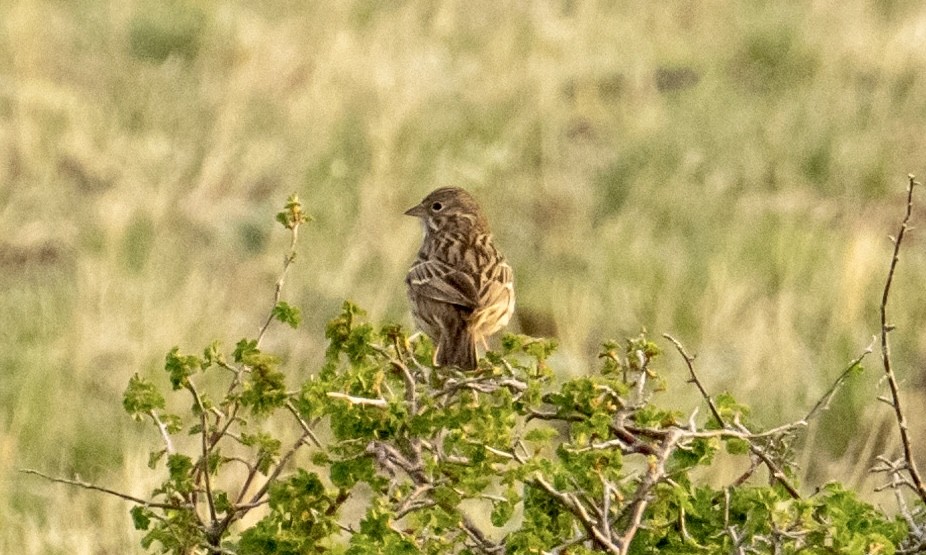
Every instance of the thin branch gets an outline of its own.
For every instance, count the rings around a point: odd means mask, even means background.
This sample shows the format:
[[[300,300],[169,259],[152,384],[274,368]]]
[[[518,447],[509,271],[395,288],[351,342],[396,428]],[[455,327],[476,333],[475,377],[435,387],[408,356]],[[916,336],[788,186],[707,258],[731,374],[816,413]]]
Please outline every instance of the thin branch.
[[[247,465],[249,470],[244,482],[241,487],[238,495],[235,501],[235,506],[240,506],[252,484],[254,479],[258,473],[258,469],[256,465],[252,465],[246,461],[242,460],[243,463]]]
[[[603,524],[602,529],[610,541],[612,538],[611,529],[609,524],[611,509],[611,501],[612,491],[616,491],[609,480],[607,480],[599,471],[597,475],[603,486],[602,495],[602,504],[601,511]]]
[[[697,387],[708,404],[713,415],[722,429],[728,429],[727,425],[713,401],[698,377],[693,364],[694,359],[675,338],[668,334],[664,334],[664,337],[673,343],[685,361],[691,375],[691,380]],[[772,479],[780,483],[794,499],[801,499],[800,494],[795,486],[791,484],[784,472],[772,458],[760,447],[749,441],[750,451],[760,458],[769,470]],[[791,428],[805,423],[799,422],[779,428],[784,429]]]
[[[664,477],[666,472],[665,463],[686,431],[676,427],[670,435],[666,437],[655,459],[648,461],[648,469],[637,489],[635,497],[629,506],[631,513],[630,523],[620,540],[621,549],[620,555],[628,553],[631,541],[641,526],[644,512],[649,502],[650,493],[657,483]]]
[[[663,437],[664,433],[658,430],[642,429],[637,429],[632,433],[624,424],[624,417],[619,416],[617,422],[611,424],[610,429],[618,438],[628,445],[627,452],[638,453],[648,455],[652,455],[656,454],[656,449],[649,444],[638,439],[633,433],[639,433],[642,435],[652,435],[657,438]],[[579,422],[584,421],[587,415],[575,414],[562,414],[558,412],[550,412],[529,408],[528,411],[527,422],[534,419],[550,421],[573,422]]]
[[[462,389],[469,389],[473,391],[485,393],[491,393],[505,387],[515,393],[522,393],[527,390],[527,383],[513,378],[506,378],[482,377],[458,379],[456,378],[448,378],[443,388],[433,393],[432,397],[436,399],[450,395]]]
[[[840,375],[834,382],[829,389],[817,402],[804,418],[803,421],[808,422],[820,411],[828,408],[831,401],[837,391],[851,374],[859,365],[866,356],[872,352],[875,339],[873,337],[872,341],[862,354],[850,362]]]
[[[216,423],[216,427],[221,419],[225,419],[225,424],[217,432],[212,434],[212,438],[210,442],[210,449],[215,447],[221,438],[227,435],[231,435],[228,431],[233,423],[236,421],[237,415],[240,405],[238,401],[234,401],[231,405],[229,409],[226,413],[221,413]],[[230,389],[226,397],[228,397],[233,390]]]
[[[75,480],[54,477],[33,469],[20,469],[20,472],[38,476],[52,482],[65,484],[79,487],[84,489],[102,492],[134,503],[141,506],[169,510],[174,510],[184,507],[172,504],[156,502],[136,497],[108,488],[83,481],[74,479]],[[192,508],[188,506],[185,508]]]
[[[707,392],[696,373],[693,365],[694,357],[687,352],[681,343],[672,336],[668,334],[663,334],[663,337],[672,342],[683,359],[689,371],[691,377],[689,381],[695,384],[702,396],[707,402],[712,414],[720,427],[726,427],[723,419],[711,396]]]
[[[884,370],[889,384],[894,412],[901,440],[906,467],[914,486],[915,491],[922,501],[926,504],[926,487],[916,465],[912,450],[905,413],[903,409],[900,394],[900,388],[892,366],[888,336],[895,326],[888,324],[887,306],[895,272],[899,259],[899,255],[902,242],[908,229],[913,206],[913,193],[915,186],[919,184],[911,174],[908,181],[906,211],[897,235],[894,239],[894,249],[880,304],[881,344],[881,351]]]
[[[257,503],[267,492],[272,484],[275,483],[277,478],[285,466],[298,450],[304,444],[308,435],[304,432],[292,446],[279,460],[275,468],[271,473],[262,487],[252,497],[251,503]]]
[[[569,548],[589,540],[587,534],[579,534],[579,535],[558,545],[547,552],[543,552],[547,555],[559,555],[563,553],[568,553]]]
[[[186,381],[186,387],[191,393],[193,397],[200,414],[201,459],[201,476],[203,477],[206,497],[211,522],[215,523],[217,520],[217,516],[211,484],[211,479],[209,469],[209,456],[212,448],[215,444],[210,445],[209,434],[208,421],[205,408],[197,389],[192,381]]]
[[[291,228],[291,238],[289,251],[285,257],[282,271],[275,285],[274,298],[271,309],[264,323],[260,329],[257,337],[256,344],[259,347],[266,332],[274,319],[275,310],[281,299],[282,295],[282,290],[286,276],[290,268],[296,257],[296,245],[298,237],[298,230],[300,222],[296,221]]]
[[[307,422],[303,419],[291,401],[287,401],[285,406],[297,420],[304,432],[316,447],[322,448],[322,444]]]
[[[620,546],[611,541],[608,537],[604,535],[584,506],[575,496],[558,490],[551,484],[540,474],[536,472],[531,481],[556,499],[579,520],[588,535],[602,548],[615,555],[621,555],[624,553]]]
[[[436,502],[432,500],[418,501],[418,498],[423,494],[432,490],[435,487],[429,483],[419,484],[395,509],[395,519],[399,519],[403,517],[407,514],[416,510],[436,505]]]
[[[370,344],[370,347],[388,359],[389,363],[401,373],[405,386],[405,400],[411,414],[418,414],[417,395],[417,384],[410,370],[403,360],[392,355],[388,350],[378,345]],[[399,352],[399,347],[396,343],[395,347],[397,352]]]
[[[467,515],[462,515],[462,522],[459,528],[463,531],[476,543],[478,548],[487,553],[503,553],[505,548],[503,544],[497,544],[491,541],[473,521]]]
[[[388,359],[391,365],[399,371],[403,378],[405,389],[405,402],[410,415],[415,416],[419,414],[419,408],[417,396],[417,383],[407,365],[399,358],[393,356],[385,349],[373,344],[373,348]],[[421,439],[413,436],[410,440],[410,445],[413,455],[413,464],[419,468],[421,465]],[[396,342],[395,347],[398,357],[402,357],[399,348],[399,346]]]
[[[883,456],[876,457],[880,464],[872,469],[873,472],[883,472],[888,474],[890,478],[890,482],[875,489],[876,492],[882,491],[886,489],[891,489],[895,496],[901,515],[906,522],[913,536],[919,538],[923,538],[924,534],[923,530],[917,523],[905,500],[901,490],[902,486],[911,486],[910,482],[901,476],[905,468],[905,464],[903,460],[892,461]]]
[[[170,455],[176,453],[166,425],[159,417],[154,410],[149,410],[147,414],[151,418],[158,428],[161,435],[164,441],[167,454]]]
[[[379,398],[375,399],[352,396],[347,394],[336,392],[328,392],[327,395],[330,398],[347,400],[346,401],[354,405],[367,406],[372,406],[380,408],[388,408],[388,403],[385,399]]]
[[[411,461],[406,457],[395,447],[386,442],[378,441],[371,441],[366,448],[366,453],[373,456],[379,463],[388,467],[391,464],[400,468],[413,479],[415,483],[419,485],[430,483],[421,466],[420,461]]]

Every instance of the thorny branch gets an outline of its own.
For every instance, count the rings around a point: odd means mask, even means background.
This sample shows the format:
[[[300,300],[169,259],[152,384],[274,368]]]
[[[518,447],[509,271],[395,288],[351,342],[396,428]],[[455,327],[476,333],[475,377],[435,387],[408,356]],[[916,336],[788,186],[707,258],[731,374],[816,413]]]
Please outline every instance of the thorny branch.
[[[726,427],[724,420],[714,402],[712,397],[708,393],[701,382],[696,373],[693,365],[694,357],[687,352],[681,343],[672,336],[668,334],[663,334],[663,337],[672,342],[683,359],[689,371],[690,376],[689,383],[694,383],[704,399],[707,402],[712,414],[717,422],[722,428]]]
[[[859,356],[851,361],[833,383],[831,386],[817,402],[803,419],[803,422],[808,422],[821,412],[826,410],[835,394],[852,373],[856,371],[865,357],[873,351],[874,339]]]
[[[79,487],[85,489],[105,493],[134,503],[138,505],[151,508],[168,509],[176,509],[182,507],[182,505],[156,502],[140,498],[108,488],[76,479],[66,479],[52,476],[33,469],[20,469],[22,473],[34,475],[38,476],[52,482],[65,484]]]
[[[881,329],[880,336],[882,360],[885,374],[889,385],[891,397],[889,403],[893,409],[901,441],[905,468],[911,479],[909,485],[919,497],[926,504],[926,486],[915,462],[905,412],[903,408],[898,381],[892,365],[888,335],[895,327],[888,322],[887,309],[890,292],[898,262],[902,243],[907,231],[910,227],[909,223],[912,213],[914,188],[919,185],[912,174],[908,178],[907,197],[905,214],[896,237],[892,238],[894,246],[892,257],[884,287],[880,307],[880,319]]]
[[[764,448],[756,444],[754,440],[766,437],[778,437],[790,433],[796,429],[807,426],[810,420],[822,411],[826,409],[838,390],[849,376],[854,372],[865,357],[872,352],[872,345],[868,346],[862,354],[850,362],[824,394],[803,419],[760,433],[750,432],[742,423],[736,422],[732,429],[725,420],[697,374],[694,365],[694,356],[688,353],[682,344],[670,334],[663,335],[671,342],[682,357],[689,371],[690,377],[689,382],[694,383],[709,407],[713,417],[722,428],[719,435],[723,437],[739,437],[747,441],[754,457],[760,460],[769,470],[773,479],[779,482],[794,499],[800,498],[800,494],[781,469]],[[736,482],[741,483],[750,477],[755,468],[754,466]],[[737,429],[743,436],[736,435]]]
[[[727,424],[701,382],[694,368],[694,357],[688,354],[680,342],[670,335],[665,333],[664,337],[673,343],[685,362],[691,375],[690,381],[694,383],[708,404],[714,417],[722,429],[729,429]],[[772,479],[781,484],[795,500],[801,497],[796,487],[792,484],[776,461],[772,459],[765,449],[749,440],[749,450],[761,460],[769,470]],[[739,424],[740,429],[748,432],[743,425]]]

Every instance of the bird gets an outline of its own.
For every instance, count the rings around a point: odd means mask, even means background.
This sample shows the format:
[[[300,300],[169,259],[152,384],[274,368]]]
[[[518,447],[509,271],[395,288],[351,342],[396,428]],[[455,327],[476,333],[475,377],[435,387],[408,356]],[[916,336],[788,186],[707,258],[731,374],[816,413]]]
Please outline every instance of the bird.
[[[496,247],[486,218],[476,199],[464,189],[457,187],[443,187],[433,191],[403,214],[421,219],[424,231],[423,242],[405,280],[413,317],[417,326],[436,343],[433,363],[438,367],[455,366],[464,371],[474,370],[477,365],[476,343],[480,342],[487,348],[486,339],[506,326],[513,315],[515,300],[512,268]]]

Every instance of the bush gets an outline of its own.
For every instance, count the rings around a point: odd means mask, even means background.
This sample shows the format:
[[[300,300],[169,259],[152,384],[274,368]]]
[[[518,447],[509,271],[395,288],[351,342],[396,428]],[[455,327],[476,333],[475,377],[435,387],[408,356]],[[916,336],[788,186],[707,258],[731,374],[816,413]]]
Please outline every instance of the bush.
[[[681,356],[704,400],[706,416],[680,414],[658,404],[666,385],[660,376],[661,348],[647,335],[602,344],[599,367],[593,374],[560,381],[547,363],[556,346],[553,341],[516,335],[504,336],[500,352],[489,352],[472,374],[432,366],[433,344],[420,334],[410,337],[398,324],[375,326],[349,301],[325,329],[329,344],[322,369],[295,389],[290,389],[279,358],[261,349],[262,340],[274,321],[299,326],[300,311],[280,299],[284,278],[295,259],[296,232],[307,219],[295,195],[277,218],[293,237],[267,320],[256,337],[241,339],[229,353],[216,341],[199,355],[170,350],[163,365],[174,397],[186,396],[190,409],[175,414],[153,379],[132,376],[122,402],[131,417],[150,422],[160,439],[148,461],[164,478],[146,500],[75,480],[58,480],[125,498],[134,504],[130,512],[145,549],[162,553],[304,554],[309,553],[695,553],[897,553],[923,549],[922,500],[893,517],[866,503],[838,483],[830,483],[812,495],[802,495],[792,472],[791,441],[831,400],[841,384],[859,370],[866,353],[853,361],[806,418],[763,431],[750,421],[749,408],[725,393],[712,398],[698,377],[693,359],[672,336],[664,336]],[[721,450],[744,460],[745,473],[728,486],[712,487],[694,479],[694,470],[709,469]],[[901,502],[905,485],[917,485],[918,475],[910,461],[882,461]]]

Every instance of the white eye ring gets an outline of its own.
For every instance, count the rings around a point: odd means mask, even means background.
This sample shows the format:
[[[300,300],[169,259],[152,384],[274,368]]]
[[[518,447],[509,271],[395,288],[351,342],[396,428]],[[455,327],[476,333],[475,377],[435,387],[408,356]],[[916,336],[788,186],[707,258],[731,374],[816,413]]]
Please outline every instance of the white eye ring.
[[[431,205],[431,209],[436,212],[440,212],[443,208],[443,204],[439,202],[435,202]]]

